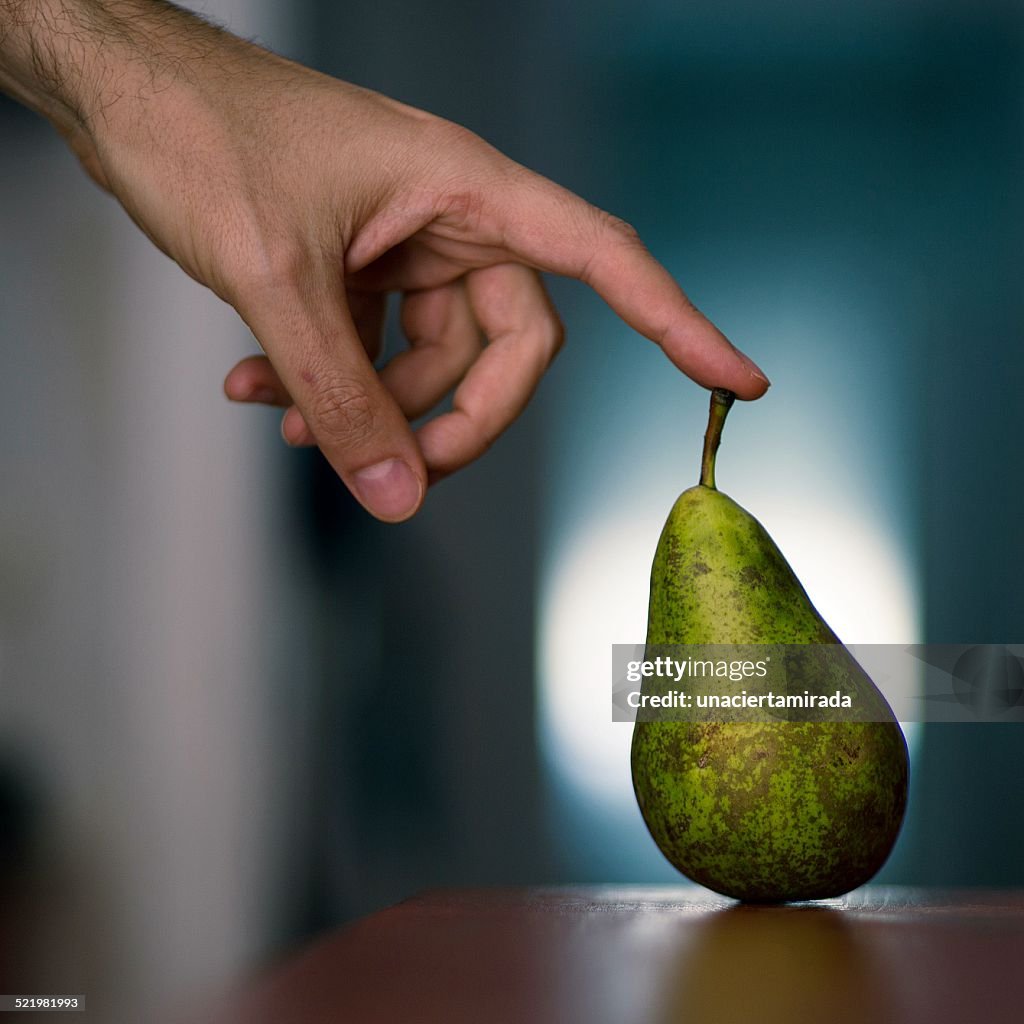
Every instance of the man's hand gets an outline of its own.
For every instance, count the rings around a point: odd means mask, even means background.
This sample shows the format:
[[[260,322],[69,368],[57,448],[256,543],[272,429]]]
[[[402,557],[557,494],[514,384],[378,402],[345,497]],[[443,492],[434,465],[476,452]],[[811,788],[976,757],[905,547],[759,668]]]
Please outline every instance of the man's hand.
[[[363,505],[380,519],[399,522],[417,511],[427,485],[477,458],[521,412],[562,343],[562,328],[537,273],[547,271],[578,278],[596,290],[631,327],[660,345],[673,363],[701,385],[726,387],[745,400],[760,397],[769,386],[765,376],[698,312],[629,226],[510,160],[464,128],[285,60],[156,0],[0,0],[0,85],[51,118],[97,182],[114,194],[143,231],[185,271],[235,307],[267,354],[244,360],[228,374],[224,389],[231,400],[287,406],[281,430],[290,444],[316,444]],[[402,325],[411,346],[378,372],[372,367],[381,345],[385,295],[402,292]],[[412,433],[408,422],[430,411],[454,388],[453,408]]]

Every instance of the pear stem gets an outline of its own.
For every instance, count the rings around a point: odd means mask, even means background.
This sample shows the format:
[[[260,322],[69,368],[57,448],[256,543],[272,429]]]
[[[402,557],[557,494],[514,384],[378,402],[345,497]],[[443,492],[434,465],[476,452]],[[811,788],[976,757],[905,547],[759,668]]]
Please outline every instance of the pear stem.
[[[705,435],[701,468],[700,485],[715,490],[715,469],[716,455],[720,444],[722,430],[729,411],[736,397],[733,392],[716,387],[711,394],[708,426]]]

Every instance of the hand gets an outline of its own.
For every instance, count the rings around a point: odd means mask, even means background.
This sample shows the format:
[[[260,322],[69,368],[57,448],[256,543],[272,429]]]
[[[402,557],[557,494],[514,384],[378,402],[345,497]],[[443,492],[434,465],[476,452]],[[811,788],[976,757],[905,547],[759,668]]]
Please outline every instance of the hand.
[[[659,344],[674,364],[703,386],[722,386],[749,400],[764,394],[769,382],[691,303],[627,225],[508,159],[464,128],[280,58],[167,6],[138,0],[87,4],[120,21],[83,65],[71,118],[35,101],[58,124],[92,176],[115,196],[147,235],[188,273],[235,307],[266,353],[240,362],[227,376],[224,390],[232,400],[288,406],[281,428],[289,444],[316,444],[368,511],[387,521],[404,520],[419,508],[427,485],[476,459],[521,412],[562,343],[563,332],[537,271],[573,276],[593,287],[632,328]],[[376,373],[386,293],[403,292],[402,323],[410,347]],[[453,408],[412,433],[408,422],[431,410],[454,387]]]

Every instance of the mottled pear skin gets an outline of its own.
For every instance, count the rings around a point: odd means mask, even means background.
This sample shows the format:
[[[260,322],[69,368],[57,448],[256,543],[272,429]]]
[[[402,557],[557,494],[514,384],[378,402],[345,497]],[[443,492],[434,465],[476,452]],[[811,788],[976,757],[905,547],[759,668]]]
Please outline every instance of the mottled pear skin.
[[[692,880],[725,895],[745,901],[775,902],[835,898],[870,879],[884,863],[898,835],[907,800],[908,758],[903,734],[880,693],[844,648],[839,650],[850,666],[844,686],[877,721],[637,722],[632,743],[632,775],[637,801],[652,837],[669,861]],[[647,644],[836,644],[840,642],[815,609],[787,562],[762,525],[730,498],[711,487],[699,485],[684,492],[675,503],[661,536],[652,570]]]

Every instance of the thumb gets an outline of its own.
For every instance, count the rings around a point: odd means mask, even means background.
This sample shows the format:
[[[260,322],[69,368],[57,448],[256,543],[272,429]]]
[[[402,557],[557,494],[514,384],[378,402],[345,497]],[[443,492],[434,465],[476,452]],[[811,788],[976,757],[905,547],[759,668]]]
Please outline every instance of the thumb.
[[[380,380],[360,340],[341,289],[324,294],[297,293],[262,304],[245,318],[263,347],[323,453],[354,496],[376,519],[396,523],[412,516],[421,505],[426,488],[426,472],[420,450],[403,414]]]

